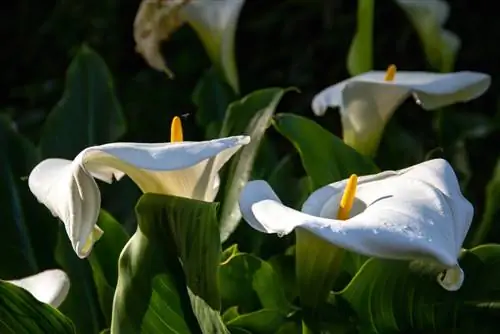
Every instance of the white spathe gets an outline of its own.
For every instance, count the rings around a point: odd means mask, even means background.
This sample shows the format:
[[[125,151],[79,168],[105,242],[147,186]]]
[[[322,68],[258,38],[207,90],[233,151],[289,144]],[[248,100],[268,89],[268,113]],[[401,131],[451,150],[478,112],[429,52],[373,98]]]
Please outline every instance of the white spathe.
[[[392,81],[384,81],[386,71],[370,71],[343,81],[327,88],[314,97],[312,103],[312,109],[316,115],[322,116],[329,107],[339,107],[343,131],[343,138],[344,142],[366,156],[375,154],[385,126],[398,106],[402,103],[411,95],[423,109],[430,110],[461,102],[465,102],[476,98],[483,94],[489,87],[491,82],[490,76],[482,73],[466,71],[445,74],[439,73],[398,71]]]
[[[443,159],[433,159],[400,171],[386,171],[379,174],[359,177],[356,195],[349,219],[345,220],[336,220],[339,205],[347,180],[336,182],[319,189],[312,194],[303,205],[302,212],[284,206],[268,184],[263,181],[255,181],[248,183],[241,193],[240,206],[243,217],[254,229],[266,233],[289,234],[296,228],[303,228],[335,245],[367,256],[390,259],[425,261],[432,267],[447,271],[443,275],[439,275],[438,282],[446,289],[452,291],[459,289],[462,284],[464,276],[457,259],[461,251],[462,244],[470,226],[473,215],[473,206],[462,196],[456,176],[451,166]]]
[[[8,282],[26,290],[32,294],[39,301],[50,305],[55,308],[59,307],[65,299],[69,291],[70,285],[70,281],[68,276],[64,271],[57,269],[49,269],[34,275],[15,280],[9,280]]]
[[[421,41],[428,60],[433,67],[443,72],[450,71],[454,64],[456,55],[461,45],[460,39],[455,33],[443,28],[449,17],[450,9],[448,2],[441,0],[396,0],[396,2],[405,12],[412,23]]]
[[[191,0],[179,10],[179,16],[190,24],[196,32],[204,45],[213,63],[221,69],[231,87],[237,92],[239,92],[238,74],[235,58],[235,36],[239,15],[246,0]]]
[[[63,222],[73,248],[80,259],[88,256],[95,242],[99,239],[103,232],[96,224],[100,210],[101,198],[98,186],[94,178],[110,183],[115,179],[118,180],[126,174],[133,180],[144,193],[167,194],[212,202],[218,192],[219,184],[218,171],[242,145],[249,143],[250,136],[235,136],[200,142],[183,142],[150,144],[142,143],[115,143],[85,148],[73,161],[62,159],[48,159],[41,162],[31,171],[29,178],[29,186],[31,191],[51,212]]]

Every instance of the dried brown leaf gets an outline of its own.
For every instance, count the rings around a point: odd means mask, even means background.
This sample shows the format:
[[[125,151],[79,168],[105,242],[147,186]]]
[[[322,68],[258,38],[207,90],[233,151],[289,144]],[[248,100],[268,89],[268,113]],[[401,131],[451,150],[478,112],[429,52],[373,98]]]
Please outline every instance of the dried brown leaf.
[[[179,10],[191,0],[143,0],[136,15],[134,23],[134,39],[136,43],[136,51],[140,53],[150,66],[160,71],[165,72],[168,76],[173,77],[172,71],[167,67],[160,50],[161,42],[166,40],[186,22],[179,16]]]

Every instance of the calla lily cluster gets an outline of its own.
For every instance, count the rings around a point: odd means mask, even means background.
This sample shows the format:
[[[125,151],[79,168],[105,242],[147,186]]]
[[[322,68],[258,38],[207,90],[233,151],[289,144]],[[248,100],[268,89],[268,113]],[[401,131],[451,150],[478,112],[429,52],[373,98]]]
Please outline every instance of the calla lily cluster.
[[[70,286],[70,281],[68,276],[64,271],[57,269],[51,269],[38,273],[34,275],[15,280],[6,281],[26,290],[41,302],[48,304],[55,308],[60,306],[67,296]]]
[[[66,231],[75,252],[81,258],[88,257],[95,242],[102,236],[103,232],[96,224],[98,218],[101,202],[100,192],[95,179],[110,183],[115,179],[120,180],[124,175],[128,175],[144,193],[166,194],[212,202],[219,190],[219,181],[218,170],[244,145],[250,142],[249,136],[237,136],[198,142],[183,141],[181,119],[177,117],[172,121],[171,142],[150,144],[140,143],[114,143],[89,147],[80,152],[73,161],[55,158],[42,161],[30,172],[29,185],[31,191],[50,211],[64,223]]]
[[[464,274],[458,263],[458,258],[473,217],[473,208],[470,202],[465,199],[460,190],[457,178],[451,166],[444,159],[435,159],[398,171],[387,171],[377,174],[358,177],[354,175],[351,178],[330,184],[313,192],[299,211],[285,206],[266,182],[259,180],[248,183],[242,192],[239,203],[243,217],[249,225],[260,232],[285,235],[297,229],[305,229],[332,244],[363,255],[379,258],[414,261],[428,264],[430,268],[437,269],[437,279],[440,285],[447,290],[452,291],[459,289],[464,279]]]
[[[440,73],[396,71],[396,66],[392,65],[385,71],[372,71],[350,78],[325,89],[314,97],[312,103],[312,109],[316,115],[321,116],[331,107],[339,107],[341,118],[344,142],[363,154],[371,156],[376,153],[385,126],[396,109],[411,95],[424,110],[432,110],[456,103],[469,101],[480,96],[489,88],[491,81],[490,76],[482,73],[466,71],[442,74]]]
[[[237,92],[239,92],[238,74],[234,54],[234,41],[239,15],[244,4],[244,0],[174,0],[170,1],[154,0],[143,0],[135,18],[134,27],[134,35],[137,51],[142,54],[150,66],[158,70],[164,71],[172,77],[173,73],[166,66],[160,51],[160,43],[168,38],[186,22],[196,31],[214,65],[222,72],[230,86]]]

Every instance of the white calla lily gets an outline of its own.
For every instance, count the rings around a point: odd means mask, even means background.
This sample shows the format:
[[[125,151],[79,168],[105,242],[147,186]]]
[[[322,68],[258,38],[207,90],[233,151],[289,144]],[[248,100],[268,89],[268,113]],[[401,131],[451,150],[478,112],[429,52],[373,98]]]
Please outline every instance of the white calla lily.
[[[263,181],[254,181],[247,184],[240,197],[240,208],[244,219],[255,229],[264,233],[289,234],[296,228],[305,229],[335,245],[367,256],[390,259],[405,260],[413,260],[417,263],[426,263],[432,268],[442,270],[438,276],[438,282],[446,289],[452,291],[459,289],[464,279],[464,274],[458,263],[458,259],[464,239],[470,226],[473,215],[473,207],[463,196],[452,168],[445,160],[435,159],[398,171],[386,171],[379,174],[359,177],[357,187],[348,180],[336,182],[319,189],[312,194],[303,205],[302,212],[284,206],[268,184]],[[344,196],[350,191],[350,201],[346,212]]]
[[[323,115],[329,107],[339,107],[343,131],[343,141],[361,153],[367,155],[375,155],[385,126],[398,106],[404,102],[409,96],[413,96],[416,102],[425,110],[431,110],[460,102],[465,102],[476,98],[483,94],[489,87],[491,82],[490,76],[486,74],[466,71],[442,74],[440,73],[396,71],[395,66],[391,65],[386,72],[380,71],[372,71],[350,78],[323,90],[313,98],[312,107],[315,114],[319,116]]]
[[[450,6],[446,1],[440,0],[428,0],[424,1],[418,0],[396,0],[396,2],[405,12],[412,23],[422,43],[427,59],[433,67],[443,72],[450,71],[453,67],[456,55],[461,45],[460,38],[454,33],[442,27],[448,19],[450,11]]]
[[[213,63],[220,68],[230,86],[234,89],[235,92],[239,92],[238,73],[235,58],[234,44],[236,31],[239,15],[244,4],[245,0],[192,0],[180,9],[179,13],[180,17],[187,21],[197,33]]]
[[[70,281],[68,276],[64,271],[57,269],[52,269],[50,270],[46,270],[37,274],[16,280],[9,280],[8,282],[26,290],[32,294],[39,301],[50,305],[55,308],[59,307],[65,299],[69,291],[70,285]]]
[[[115,179],[119,181],[126,173],[144,193],[167,194],[212,202],[218,192],[219,184],[218,171],[242,145],[249,143],[249,136],[237,136],[199,142],[182,142],[182,130],[178,116],[172,123],[172,142],[151,144],[139,143],[114,143],[86,148],[72,161],[63,159],[48,159],[41,162],[31,171],[29,178],[29,188],[38,200],[63,222],[75,252],[81,259],[88,256],[95,242],[99,239],[103,232],[96,224],[100,210],[101,198],[98,186],[95,179],[110,183]]]

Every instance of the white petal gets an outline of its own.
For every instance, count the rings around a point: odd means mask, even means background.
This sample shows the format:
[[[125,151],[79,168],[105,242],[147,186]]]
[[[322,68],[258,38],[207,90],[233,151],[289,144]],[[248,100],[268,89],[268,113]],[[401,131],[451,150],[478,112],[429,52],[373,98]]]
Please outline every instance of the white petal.
[[[139,187],[144,192],[149,192],[174,195],[205,200],[215,197],[213,191],[216,174],[220,169],[237,150],[250,141],[248,135],[231,137],[200,142],[188,142],[153,144],[125,143],[114,143],[89,148],[80,154],[83,164],[92,172],[99,171],[100,176],[110,181],[117,171],[126,173]],[[107,169],[107,174],[103,172],[102,165]]]
[[[101,201],[100,193],[96,183],[92,176],[77,162],[61,159],[47,159],[38,164],[31,172],[28,181],[30,190],[34,194],[38,201],[45,205],[53,215],[57,217],[65,224],[65,228],[73,248],[78,256],[81,258],[87,257],[92,248],[93,243],[89,244],[89,238],[91,238],[99,213]]]
[[[179,13],[193,28],[197,32],[214,64],[222,69],[229,83],[235,91],[239,91],[238,76],[234,54],[234,41],[239,15],[245,1],[243,0],[206,0],[204,1],[192,1],[182,8]]]
[[[371,155],[375,153],[381,139],[384,130],[387,123],[396,109],[407,97],[410,93],[409,89],[395,85],[385,86],[374,84],[370,82],[353,81],[346,85],[342,93],[342,103],[340,108],[343,136],[343,141],[348,145],[354,148],[359,152],[366,155]]]
[[[385,71],[371,71],[352,78],[330,87],[324,90],[314,97],[313,102],[313,109],[317,115],[321,115],[329,107],[342,106],[343,102],[342,92],[347,83],[358,82],[366,82],[389,89],[394,86],[404,89],[408,89],[408,93],[414,93],[424,109],[435,109],[447,105],[459,102],[465,102],[481,96],[489,87],[491,82],[491,77],[487,74],[475,72],[465,71],[450,73],[441,73],[419,72],[397,71],[394,81],[390,82],[384,81]],[[388,98],[383,96],[387,91],[383,89],[372,88],[377,94],[373,97],[377,100],[382,99],[387,100]],[[363,93],[369,89],[364,85],[359,85],[360,91],[358,95],[361,99]]]
[[[35,298],[42,302],[50,305],[56,308],[60,306],[66,297],[70,287],[70,280],[66,273],[58,269],[53,269],[40,272],[40,273],[17,280],[12,280],[8,282],[24,289],[31,293]]]
[[[393,259],[422,259],[434,261],[447,268],[457,266],[457,259],[462,240],[456,240],[455,229],[463,229],[460,221],[455,221],[455,210],[458,206],[467,217],[471,216],[472,207],[463,197],[455,198],[448,197],[455,185],[456,179],[449,185],[446,177],[437,188],[425,181],[440,177],[439,173],[443,172],[442,168],[430,168],[428,163],[424,163],[422,172],[418,165],[396,176],[393,172],[379,174],[365,179],[361,178],[357,191],[355,206],[349,221],[334,220],[345,181],[333,184],[311,195],[321,203],[314,204],[310,198],[304,205],[304,210],[314,214],[303,213],[283,206],[267,184],[262,181],[249,183],[243,191],[240,203],[243,216],[254,228],[267,233],[288,234],[296,227],[305,228],[335,245],[369,256]],[[425,174],[424,181],[415,171]],[[439,161],[430,163],[431,166],[440,165]]]
[[[247,144],[251,139],[247,136],[236,136],[208,141],[152,144],[130,143],[115,143],[91,147],[84,150],[72,161],[57,159],[44,160],[34,168],[29,177],[29,185],[32,192],[40,202],[49,208],[53,215],[59,217],[64,224],[73,247],[79,257],[84,258],[91,252],[93,245],[103,233],[96,225],[100,207],[100,192],[93,177],[109,182],[126,174],[137,184],[142,191],[163,194],[168,194],[210,201],[214,198],[218,189],[218,171],[229,158],[243,145]]]
[[[464,273],[462,269],[457,265],[456,265],[451,268],[445,270],[442,274],[438,275],[437,280],[440,285],[445,289],[449,291],[456,291],[462,286],[464,279]]]

